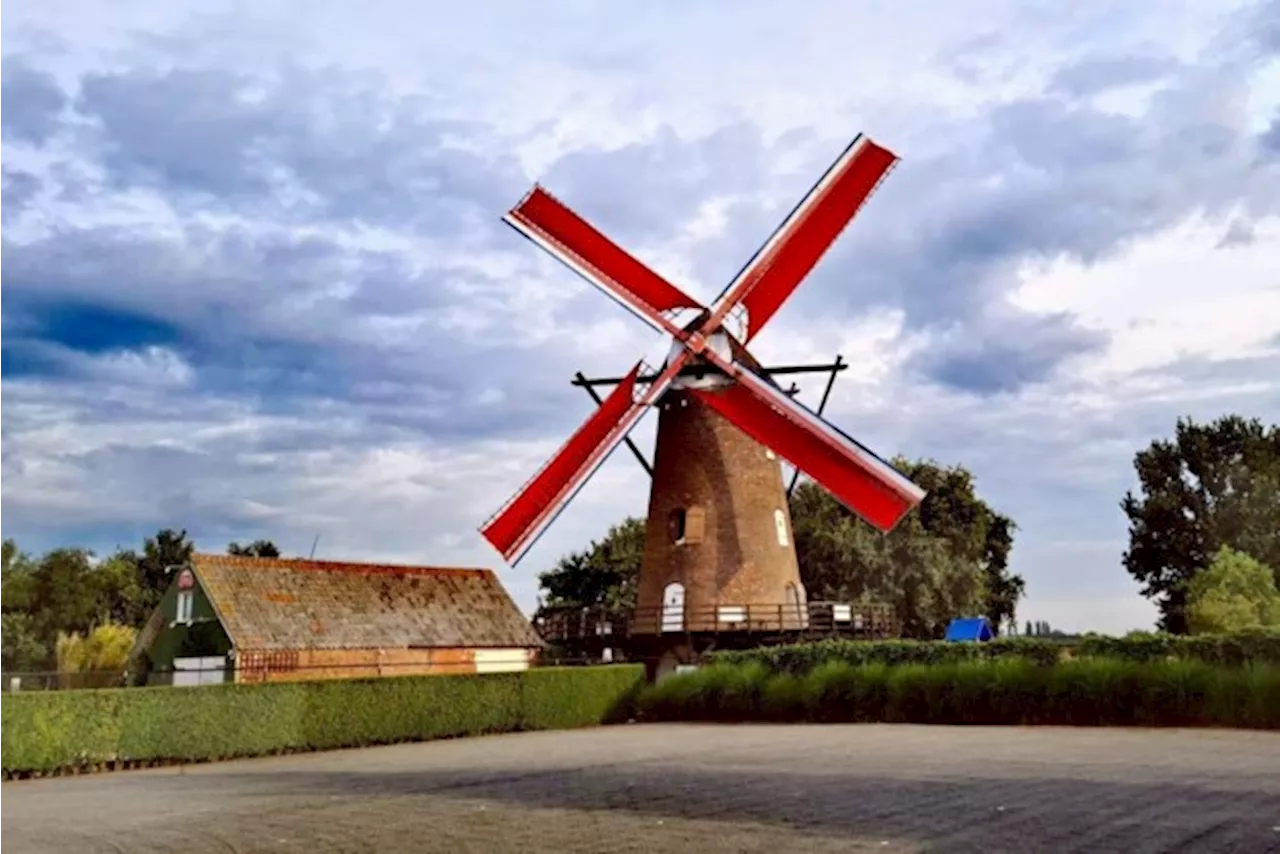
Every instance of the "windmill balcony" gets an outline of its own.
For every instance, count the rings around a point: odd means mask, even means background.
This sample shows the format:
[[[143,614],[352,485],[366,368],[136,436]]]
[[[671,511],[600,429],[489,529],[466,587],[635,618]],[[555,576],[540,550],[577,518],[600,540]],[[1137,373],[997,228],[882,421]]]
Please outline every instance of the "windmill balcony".
[[[616,610],[599,607],[585,608],[543,608],[534,619],[534,627],[545,640],[552,643],[606,647],[620,645],[630,638],[689,635],[765,643],[833,636],[872,639],[896,637],[896,628],[892,607],[883,603],[810,602],[802,604],[731,604],[669,606]]]

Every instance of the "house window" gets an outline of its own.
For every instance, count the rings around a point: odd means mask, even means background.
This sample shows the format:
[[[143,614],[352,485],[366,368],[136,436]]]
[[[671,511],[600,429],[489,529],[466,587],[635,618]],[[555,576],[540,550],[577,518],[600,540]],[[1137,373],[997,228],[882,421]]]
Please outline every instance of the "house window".
[[[778,541],[781,547],[789,547],[789,541],[786,518],[784,512],[780,509],[775,509],[774,514],[775,528]]]
[[[177,608],[176,623],[190,623],[193,616],[194,595],[193,591],[188,590],[179,592],[177,599]]]

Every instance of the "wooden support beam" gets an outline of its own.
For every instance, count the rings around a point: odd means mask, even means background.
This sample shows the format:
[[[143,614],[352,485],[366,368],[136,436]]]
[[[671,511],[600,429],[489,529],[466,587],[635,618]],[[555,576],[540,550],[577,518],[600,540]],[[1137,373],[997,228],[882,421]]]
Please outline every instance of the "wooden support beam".
[[[628,435],[624,441],[647,474],[652,477],[653,472],[650,464],[632,439]],[[579,385],[585,388],[598,407],[603,401],[593,386],[579,371],[575,376],[574,385]]]
[[[833,373],[847,370],[849,365],[838,358],[835,363],[811,365],[790,365],[762,368],[762,372],[768,376],[811,373]],[[587,387],[618,385],[624,378],[622,377],[588,378],[579,371],[571,381],[573,385]],[[642,383],[650,381],[656,378],[656,374],[640,375],[638,382]],[[706,366],[690,366],[689,371],[699,370],[706,371]]]
[[[816,414],[820,417],[823,413],[838,373],[848,367],[847,363],[843,363],[842,356],[837,355],[835,362],[829,366],[830,373]],[[789,500],[797,485],[800,474],[799,468],[794,471],[786,493]]]

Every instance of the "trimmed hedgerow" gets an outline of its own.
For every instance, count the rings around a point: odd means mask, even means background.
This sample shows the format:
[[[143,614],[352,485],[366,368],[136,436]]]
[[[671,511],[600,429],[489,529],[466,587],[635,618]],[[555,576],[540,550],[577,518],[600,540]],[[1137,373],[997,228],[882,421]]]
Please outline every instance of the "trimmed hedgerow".
[[[511,731],[585,726],[602,723],[634,697],[644,673],[636,664],[603,667],[541,668],[520,673],[425,676],[244,685],[227,684],[184,688],[163,687],[7,694],[0,709],[0,760],[5,774],[62,771],[120,763],[198,761]]]
[[[1211,726],[1280,729],[1280,666],[1260,663],[1226,669],[1193,659],[1141,662],[1094,658],[1065,661],[1048,667],[1022,658],[936,664],[854,665],[841,661],[828,661],[803,674],[771,671],[757,661],[742,665],[718,664],[667,679],[641,690],[636,703],[641,720],[765,721],[784,722],[900,722],[946,724],[1005,724]]]
[[[1138,662],[1185,660],[1232,666],[1254,663],[1280,664],[1280,631],[1258,631],[1224,635],[1180,636],[1139,632],[1122,637],[1088,636],[1078,639],[1004,638],[982,643],[954,643],[942,641],[865,641],[834,639],[808,643],[711,653],[710,664],[734,664],[759,663],[769,671],[804,674],[827,662],[841,662],[854,666],[876,663],[888,665],[923,664],[931,665],[1013,658],[1049,665],[1073,658],[1100,658]]]

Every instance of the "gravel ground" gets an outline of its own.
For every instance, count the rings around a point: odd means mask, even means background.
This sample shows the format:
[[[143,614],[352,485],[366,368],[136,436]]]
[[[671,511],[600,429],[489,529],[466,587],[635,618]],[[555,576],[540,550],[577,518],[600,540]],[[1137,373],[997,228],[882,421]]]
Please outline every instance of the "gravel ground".
[[[922,851],[1097,852],[1280,852],[1280,732],[923,727],[898,725],[760,726],[651,725],[512,735],[88,776],[3,783],[2,842],[10,852],[165,851],[225,851],[656,852]]]

